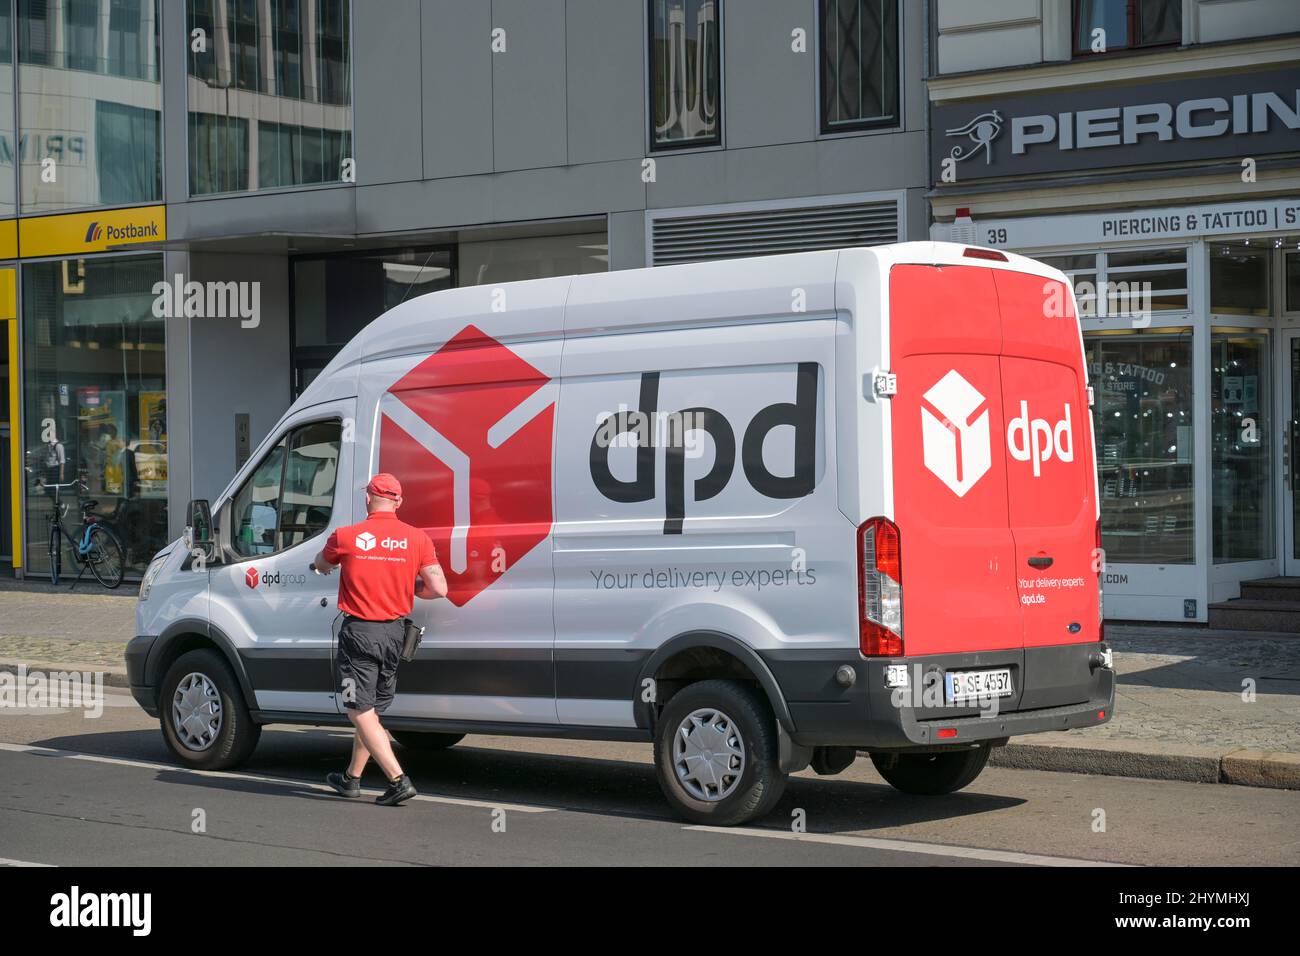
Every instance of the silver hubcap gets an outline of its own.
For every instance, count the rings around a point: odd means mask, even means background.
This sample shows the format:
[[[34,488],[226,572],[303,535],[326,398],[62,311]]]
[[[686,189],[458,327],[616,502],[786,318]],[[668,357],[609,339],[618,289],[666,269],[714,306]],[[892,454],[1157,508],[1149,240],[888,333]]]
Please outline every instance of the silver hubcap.
[[[195,672],[187,675],[179,682],[174,693],[172,709],[174,727],[181,742],[189,749],[196,751],[205,750],[217,740],[222,724],[222,707],[219,693],[214,683],[203,674]]]
[[[717,802],[729,796],[738,786],[745,767],[745,748],[739,729],[729,716],[716,709],[702,708],[692,712],[680,724],[674,738],[673,761],[678,780],[693,798],[708,802]]]

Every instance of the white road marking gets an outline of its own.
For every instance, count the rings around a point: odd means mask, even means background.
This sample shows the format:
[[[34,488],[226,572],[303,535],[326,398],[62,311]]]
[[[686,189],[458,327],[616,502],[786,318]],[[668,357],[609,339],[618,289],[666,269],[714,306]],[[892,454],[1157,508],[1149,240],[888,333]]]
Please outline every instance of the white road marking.
[[[981,860],[995,862],[1047,866],[1091,867],[1111,867],[1128,866],[1123,864],[995,850],[898,840],[813,833],[801,833],[738,827],[714,827],[695,825],[683,829],[724,834],[860,847],[861,848]]]
[[[0,867],[15,867],[38,868],[53,868],[54,865],[42,863],[16,860],[4,858],[0,858]]]
[[[296,786],[332,794],[336,792],[327,785],[304,780],[230,771],[206,771],[187,768],[178,765],[62,750],[47,747],[0,742],[0,751],[23,753],[179,773],[207,777],[236,779]],[[555,812],[561,808],[419,794],[411,800],[415,801],[527,813]]]

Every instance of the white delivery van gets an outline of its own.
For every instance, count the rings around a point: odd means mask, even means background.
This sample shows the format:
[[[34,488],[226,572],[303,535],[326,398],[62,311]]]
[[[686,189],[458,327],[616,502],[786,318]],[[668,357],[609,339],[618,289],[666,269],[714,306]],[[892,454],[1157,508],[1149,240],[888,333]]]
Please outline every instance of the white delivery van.
[[[363,518],[365,481],[379,470],[396,474],[406,493],[400,517],[430,533],[450,586],[449,600],[416,603],[415,617],[429,629],[416,660],[400,668],[397,697],[383,720],[404,747],[448,748],[468,733],[652,741],[662,790],[685,818],[729,825],[772,809],[791,771],[839,772],[864,751],[891,785],[909,793],[942,794],[966,786],[1010,735],[1093,726],[1111,718],[1115,681],[1100,619],[1098,509],[1088,389],[1073,294],[1061,272],[1002,251],[923,242],[528,281],[438,292],[407,301],[373,322],[315,379],[214,503],[192,503],[193,527],[152,561],[140,590],[137,636],[125,652],[133,693],[188,767],[231,768],[251,754],[263,724],[345,724],[331,676],[338,579],[307,570],[329,530]]]

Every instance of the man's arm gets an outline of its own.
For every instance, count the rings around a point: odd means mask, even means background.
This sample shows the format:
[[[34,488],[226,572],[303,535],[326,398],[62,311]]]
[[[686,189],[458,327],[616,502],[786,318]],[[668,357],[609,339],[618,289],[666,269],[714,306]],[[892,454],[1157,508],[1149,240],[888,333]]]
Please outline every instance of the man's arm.
[[[338,564],[338,560],[332,560],[327,556],[327,552],[323,549],[316,556],[311,563],[311,567],[318,572],[324,575],[329,575]]]
[[[440,565],[434,564],[421,568],[416,583],[415,596],[425,600],[432,600],[446,597],[448,590],[448,586]]]
[[[331,533],[327,539],[324,547],[312,561],[310,567],[324,575],[329,575],[340,562],[337,535],[337,531]]]

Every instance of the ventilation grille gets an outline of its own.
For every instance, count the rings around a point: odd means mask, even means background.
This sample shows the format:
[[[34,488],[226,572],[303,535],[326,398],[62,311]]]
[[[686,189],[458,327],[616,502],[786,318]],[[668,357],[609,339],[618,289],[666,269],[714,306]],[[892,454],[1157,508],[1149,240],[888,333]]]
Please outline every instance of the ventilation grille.
[[[897,242],[898,236],[898,214],[896,200],[880,202],[658,218],[652,220],[652,261],[655,266],[711,260],[789,253]]]

